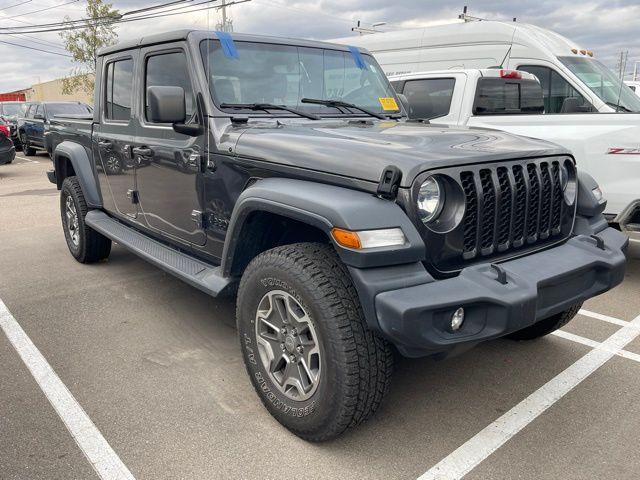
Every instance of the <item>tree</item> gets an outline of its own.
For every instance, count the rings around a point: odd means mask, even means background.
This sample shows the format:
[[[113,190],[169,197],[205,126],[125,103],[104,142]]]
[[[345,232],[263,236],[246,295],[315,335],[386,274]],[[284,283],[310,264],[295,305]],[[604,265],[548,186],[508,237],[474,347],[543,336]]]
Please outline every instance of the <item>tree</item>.
[[[96,54],[99,49],[116,43],[117,35],[115,31],[115,22],[121,18],[119,11],[113,8],[111,3],[105,3],[101,0],[87,0],[86,13],[87,26],[79,29],[70,29],[62,31],[60,35],[68,52],[72,55],[72,62],[76,64],[69,76],[63,79],[62,90],[64,94],[72,94],[80,90],[89,93],[93,92],[96,66]],[[66,26],[76,25],[68,16],[64,20]]]

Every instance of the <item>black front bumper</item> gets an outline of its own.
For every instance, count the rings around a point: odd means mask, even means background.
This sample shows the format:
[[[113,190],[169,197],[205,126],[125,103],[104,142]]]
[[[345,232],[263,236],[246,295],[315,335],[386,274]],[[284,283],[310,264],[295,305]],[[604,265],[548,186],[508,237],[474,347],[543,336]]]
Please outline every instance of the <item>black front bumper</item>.
[[[626,262],[624,251],[628,244],[628,238],[616,230],[608,228],[597,234],[604,244],[586,235],[575,236],[562,245],[499,264],[506,274],[506,283],[499,282],[497,271],[487,264],[464,268],[457,277],[377,293],[374,302],[377,325],[382,334],[399,348],[404,355],[413,357],[464,350],[482,341],[503,336],[531,325],[610,289],[623,281]],[[451,316],[458,307],[465,308],[465,320],[461,328],[454,332],[451,328]]]

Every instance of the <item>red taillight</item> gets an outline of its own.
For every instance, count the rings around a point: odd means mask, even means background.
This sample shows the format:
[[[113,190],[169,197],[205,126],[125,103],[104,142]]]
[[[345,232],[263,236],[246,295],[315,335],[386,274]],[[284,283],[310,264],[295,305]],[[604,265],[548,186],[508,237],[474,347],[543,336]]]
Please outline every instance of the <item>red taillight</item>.
[[[514,70],[500,70],[500,77],[503,78],[518,79],[522,79],[522,76],[521,72]]]
[[[0,125],[0,134],[2,134],[6,137],[9,138],[10,136],[10,132],[9,127],[8,127],[5,125]]]

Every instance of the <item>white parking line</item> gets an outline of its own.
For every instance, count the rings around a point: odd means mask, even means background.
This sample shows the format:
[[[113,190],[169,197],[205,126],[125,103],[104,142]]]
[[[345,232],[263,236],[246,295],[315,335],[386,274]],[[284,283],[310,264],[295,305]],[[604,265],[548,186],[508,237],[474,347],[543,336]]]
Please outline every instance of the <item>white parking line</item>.
[[[15,349],[76,442],[91,464],[100,478],[104,480],[135,480],[131,473],[105,439],[61,380],[0,299],[0,326]]]
[[[629,322],[624,320],[590,311],[582,309],[580,309],[578,314],[589,317],[610,323],[621,326],[628,326]]]
[[[462,478],[494,452],[604,364],[629,343],[640,335],[640,316],[638,316],[588,353],[473,437],[422,475],[418,480],[450,480]]]
[[[29,163],[33,163],[36,164],[40,163],[39,161],[30,159],[25,157],[16,155],[15,158],[18,159],[25,161]]]
[[[560,330],[553,332],[552,334],[561,338],[585,345],[594,348],[598,348],[601,344],[601,343],[584,337]],[[626,350],[613,351],[614,354],[627,359],[633,360],[640,363],[640,355]]]

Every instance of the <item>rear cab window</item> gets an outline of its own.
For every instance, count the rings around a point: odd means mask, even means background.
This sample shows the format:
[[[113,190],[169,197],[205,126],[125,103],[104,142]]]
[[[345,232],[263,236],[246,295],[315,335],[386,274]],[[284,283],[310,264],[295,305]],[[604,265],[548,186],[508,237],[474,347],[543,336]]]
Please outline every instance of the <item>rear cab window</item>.
[[[432,79],[406,80],[402,94],[403,93],[406,97],[410,105],[409,118],[432,119],[445,116],[449,114],[451,107],[456,78],[430,78]]]
[[[120,122],[128,122],[131,116],[133,83],[133,60],[129,58],[107,62],[106,69],[104,95],[104,100],[105,104],[104,115],[105,120]]]
[[[542,88],[537,81],[529,79],[510,79],[491,77],[483,77],[478,80],[473,109],[473,115],[495,115],[518,114],[539,114],[544,112],[544,104]]]

